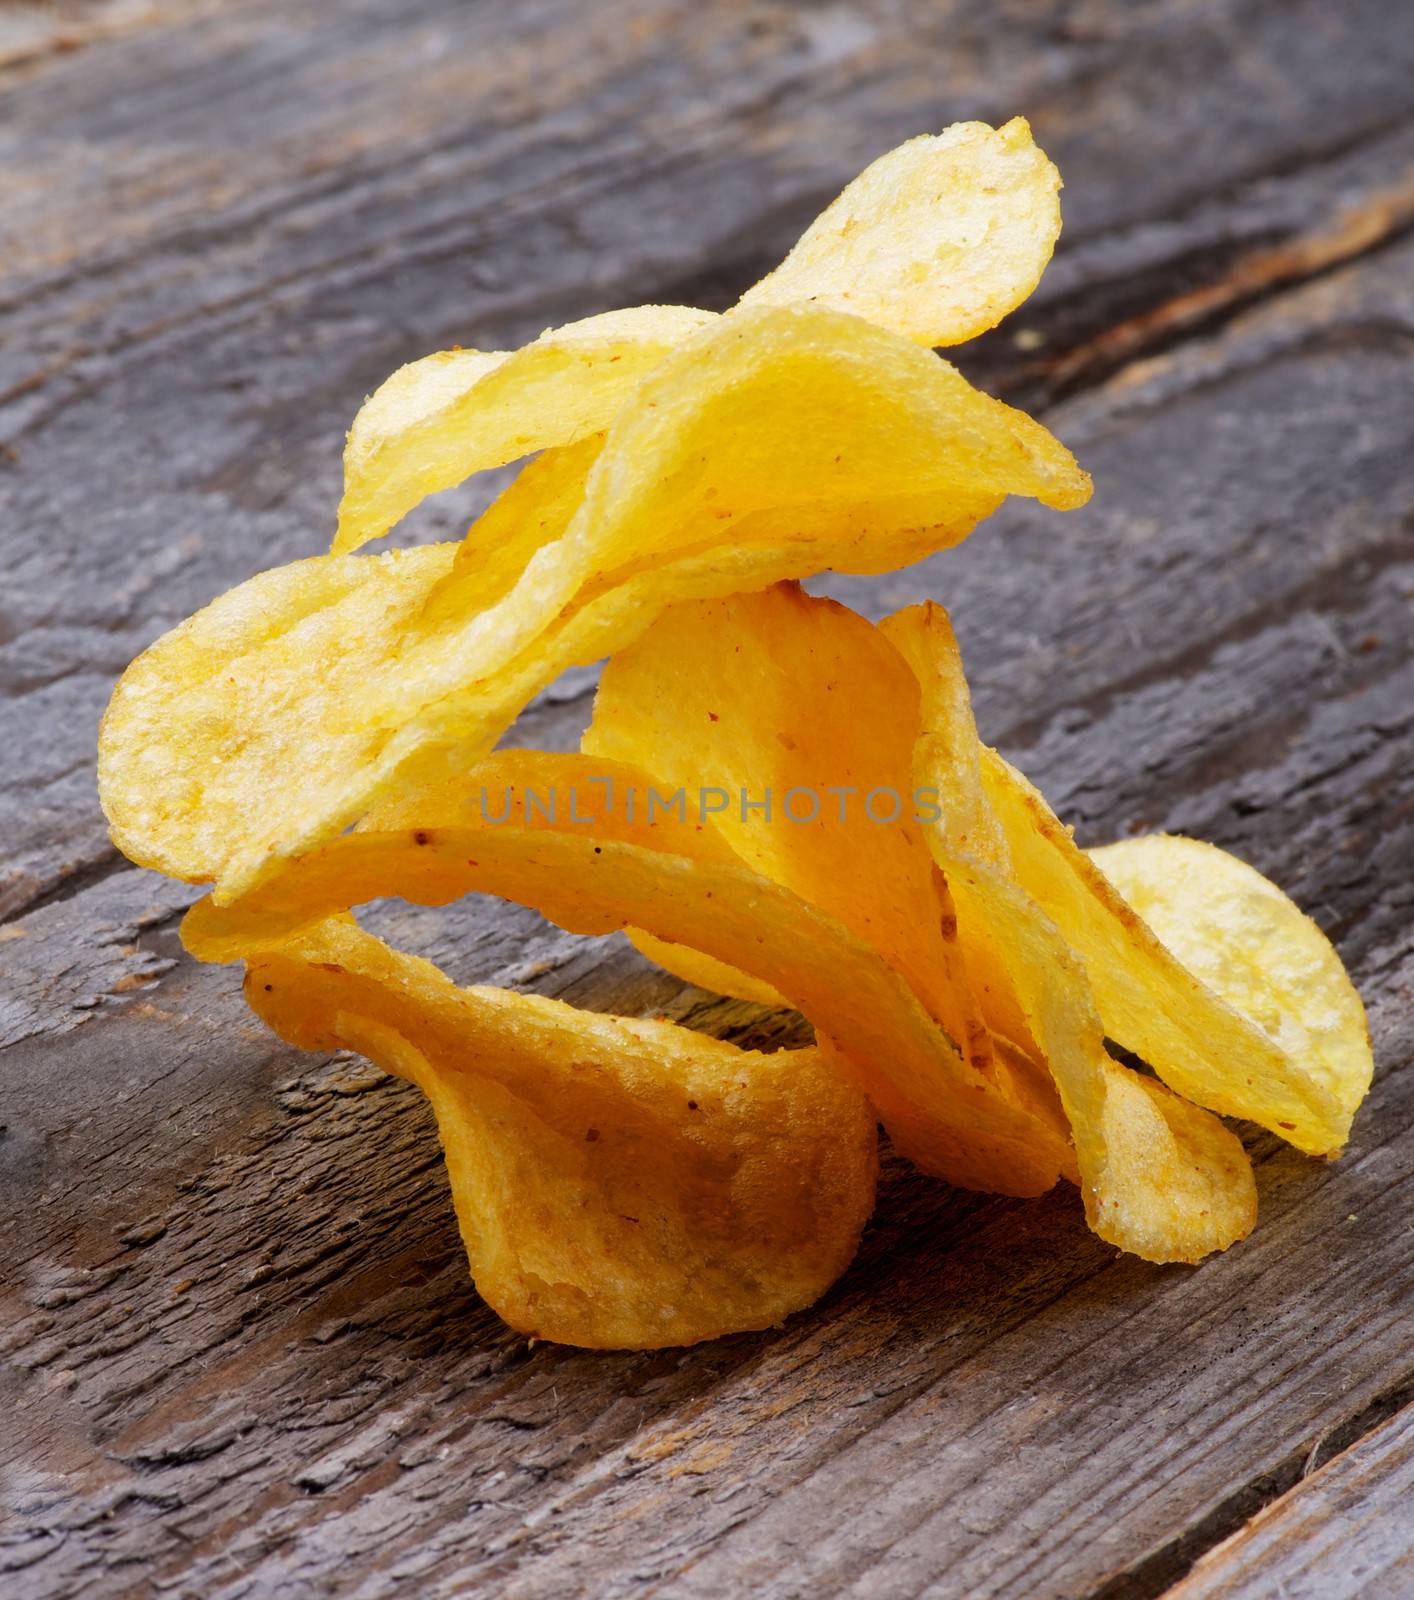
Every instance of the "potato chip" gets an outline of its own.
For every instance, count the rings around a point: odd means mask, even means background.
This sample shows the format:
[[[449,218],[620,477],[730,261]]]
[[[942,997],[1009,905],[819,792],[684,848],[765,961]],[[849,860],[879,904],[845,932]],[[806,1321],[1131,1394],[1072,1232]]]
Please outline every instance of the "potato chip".
[[[611,587],[626,576],[698,547],[754,541],[762,535],[752,519],[766,517],[773,532],[792,524],[822,544],[870,528],[882,547],[897,527],[953,525],[951,543],[972,531],[982,505],[994,506],[1006,493],[1028,494],[1061,509],[1084,503],[1091,486],[1068,452],[1040,425],[976,390],[945,362],[884,331],[829,311],[786,307],[734,314],[687,340],[640,383],[633,406],[617,417],[587,479],[582,502],[561,538],[541,546],[499,608],[468,607],[462,629],[449,628],[403,654],[401,668],[372,692],[357,714],[400,726],[425,705],[453,694],[526,645],[566,607]]]
[[[428,634],[437,626],[455,625],[503,600],[521,577],[538,549],[563,537],[583,498],[587,478],[604,445],[605,434],[595,433],[567,446],[546,449],[529,463],[480,516],[457,547],[454,566],[429,597],[419,621],[419,633]]]
[[[646,958],[686,982],[712,993],[770,1007],[786,1007],[789,1003],[773,986],[721,961],[716,960],[686,946],[657,938],[638,929],[627,929],[627,934],[633,944]]]
[[[1019,116],[997,131],[979,122],[954,124],[941,135],[912,138],[868,166],[812,224],[782,264],[742,297],[743,307],[808,301],[860,315],[926,346],[955,346],[993,327],[1033,291],[1049,260],[1060,230],[1059,172],[1033,143],[1029,125]]]
[[[1184,837],[1155,835],[1129,839],[1088,852],[1090,858],[1168,951],[1213,993],[1257,1026],[1330,1095],[1338,1109],[1337,1129],[1343,1144],[1353,1116],[1372,1083],[1373,1061],[1363,1005],[1334,948],[1319,927],[1282,892],[1248,864],[1210,844]]]
[[[364,691],[369,664],[390,658],[436,585],[451,569],[456,547],[441,545],[387,553],[371,560],[319,557],[267,571],[236,587],[158,640],[129,666],[113,692],[99,734],[98,776],[100,793],[114,843],[134,862],[192,882],[209,881],[248,840],[260,852],[300,826],[324,772],[362,772],[387,742],[386,732],[333,721],[328,707]],[[311,787],[289,781],[293,773],[311,779]]]
[[[371,557],[321,557],[269,571],[239,586],[165,636],[131,664],[115,692],[100,732],[99,788],[113,837],[130,859],[190,882],[221,880],[223,893],[237,893],[283,856],[338,833],[393,791],[421,792],[450,776],[459,783],[528,702],[570,667],[594,663],[637,633],[672,600],[764,585],[832,561],[864,563],[873,535],[867,531],[825,547],[803,536],[699,552],[637,575],[576,611],[451,707],[432,705],[417,721],[396,733],[360,724],[352,713],[368,680],[395,669],[408,632],[419,632],[450,575],[454,546],[438,546]],[[895,533],[890,550],[903,560],[918,559],[955,530],[921,529]],[[307,675],[308,715],[298,708],[299,681]],[[397,576],[386,596],[379,584],[389,571]],[[331,600],[327,615],[319,612],[320,595]]]
[[[990,811],[975,726],[955,637],[943,608],[922,604],[891,617],[882,629],[919,676],[924,731],[916,746],[916,781],[936,786],[944,798],[942,819],[925,834],[957,904],[959,943],[977,958],[974,972],[980,980],[1010,990],[1051,1071],[1073,1133],[1081,1188],[1089,1224],[1102,1238],[1153,1261],[1191,1261],[1244,1237],[1256,1220],[1256,1194],[1250,1163],[1240,1143],[1218,1120],[1109,1058],[1088,977],[1049,918],[1010,877],[1010,845]]]
[[[635,643],[615,655],[602,673],[591,726],[580,743],[585,752],[640,766],[666,789],[711,787],[720,803],[708,823],[748,866],[840,920],[901,973],[932,1016],[982,1072],[992,1069],[991,1041],[967,982],[960,953],[941,933],[953,916],[945,885],[936,882],[913,795],[912,756],[918,725],[918,687],[905,662],[868,621],[834,602],[808,598],[793,584],[759,593],[669,608]]]
[[[600,800],[603,758],[537,754],[536,782],[557,768],[562,792],[575,791],[587,823],[535,813],[532,821],[499,823],[474,814],[466,826],[349,833],[283,865],[267,882],[223,908],[208,897],[190,910],[183,925],[183,941],[200,960],[231,960],[277,946],[331,914],[391,893],[420,904],[443,904],[471,891],[485,892],[532,906],[569,931],[600,934],[631,926],[693,948],[770,983],[826,1037],[888,1126],[897,1146],[919,1165],[964,1186],[1014,1194],[1043,1193],[1069,1159],[1064,1142],[1035,1112],[1017,1105],[1002,1085],[969,1065],[893,968],[840,922],[744,866],[716,859],[708,831],[673,815],[658,818],[656,836]],[[653,782],[640,773],[640,793]]]
[[[860,316],[926,345],[955,345],[990,328],[1031,293],[1049,260],[1060,228],[1059,174],[1032,141],[1028,123],[1018,117],[997,131],[974,121],[909,141],[870,166],[813,223],[779,268],[742,296],[741,309],[811,303]],[[603,314],[551,330],[517,352],[446,351],[402,367],[366,402],[350,430],[345,456],[345,489],[331,554],[347,553],[384,534],[428,494],[452,487],[481,470],[603,430],[661,356],[712,320],[712,314],[680,306],[642,306]]]
[[[529,700],[563,671],[620,649],[672,600],[733,592],[823,570],[884,571],[959,541],[1011,489],[1063,506],[1084,497],[1089,481],[1045,429],[974,390],[936,358],[855,319],[823,311],[763,311],[690,344],[644,387],[648,409],[619,419],[588,475],[585,498],[564,535],[536,549],[500,600],[479,605],[508,575],[495,561],[468,572],[462,610],[446,598],[463,576],[446,577],[446,553],[343,575],[340,556],[292,571],[300,603],[285,601],[277,574],[238,588],[138,659],[119,686],[102,734],[101,797],[133,858],[192,881],[217,879],[223,895],[240,893],[278,855],[296,853],[340,832],[394,785],[423,782],[424,769],[449,762],[459,769],[486,752]],[[308,613],[316,584],[363,595],[356,618]],[[376,573],[398,571],[400,587],[380,611]],[[298,616],[288,639],[277,628],[286,615]],[[811,438],[791,440],[803,418]],[[308,704],[298,704],[303,670]]]
[[[713,320],[714,314],[680,306],[639,306],[595,316],[551,330],[517,352],[452,351],[435,354],[402,367],[364,404],[351,427],[344,456],[345,487],[331,554],[347,554],[384,534],[427,495],[455,486],[475,473],[604,430],[640,380],[676,342]]]
[[[429,962],[395,952],[345,918],[317,926],[293,945],[250,960],[244,989],[253,1008],[286,1040],[309,1050],[353,1049],[422,1087],[436,1113],[460,1226],[477,1289],[505,1321],[526,1335],[596,1348],[649,1348],[688,1344],[736,1330],[765,1328],[813,1302],[849,1264],[872,1206],[877,1162],[874,1114],[813,1049],[762,1056],[674,1025],[590,1014],[550,999],[491,988],[459,989]]]
[[[1235,1009],[1163,946],[1094,861],[1081,851],[1038,792],[994,752],[983,750],[983,775],[988,794],[1006,833],[1018,881],[1045,910],[1086,965],[1107,1035],[1145,1060],[1168,1085],[1196,1105],[1260,1123],[1309,1153],[1325,1154],[1339,1149],[1348,1134],[1350,1115],[1318,1066],[1287,1054],[1282,1039]]]

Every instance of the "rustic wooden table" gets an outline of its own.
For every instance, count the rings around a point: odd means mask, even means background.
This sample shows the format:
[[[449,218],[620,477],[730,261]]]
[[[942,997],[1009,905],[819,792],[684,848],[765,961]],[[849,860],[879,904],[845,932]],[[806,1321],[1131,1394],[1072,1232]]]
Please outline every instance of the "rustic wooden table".
[[[253,0],[64,1],[46,11],[0,4],[0,1069],[2,1593],[7,1597],[500,1596],[1406,1596],[1414,1594],[1414,1371],[1410,1287],[1414,806],[1414,499],[1414,31],[1399,0],[770,4]],[[181,959],[174,924],[190,892],[129,867],[108,845],[91,774],[96,722],[114,676],[145,643],[234,581],[325,545],[338,489],[341,434],[361,397],[397,363],[449,343],[509,345],[565,318],[644,299],[726,306],[863,162],[914,131],[1023,111],[1065,173],[1067,233],[1038,297],[962,361],[974,378],[1041,412],[1096,476],[1094,503],[1064,519],[1018,503],[927,569],[832,588],[874,614],[927,593],[954,605],[986,735],[1027,768],[1089,841],[1160,826],[1210,836],[1284,883],[1337,939],[1368,1002],[1381,1072],[1344,1160],[1323,1166],[1253,1134],[1263,1217],[1253,1238],[1195,1271],[1125,1260],[1086,1232],[1073,1190],[1028,1204],[958,1193],[891,1163],[860,1259],[832,1294],[780,1331],[645,1356],[532,1347],[497,1323],[468,1286],[430,1116],[414,1090],[345,1059],[324,1062],[282,1048],[243,1010],[234,973]],[[801,1037],[799,1025],[680,988],[615,941],[573,941],[513,908],[388,913],[385,924],[465,977],[524,984],[601,1008],[664,1012],[754,1042]],[[586,715],[581,681],[527,716],[529,737],[568,746]],[[413,536],[446,536],[478,502],[461,492],[426,507]]]

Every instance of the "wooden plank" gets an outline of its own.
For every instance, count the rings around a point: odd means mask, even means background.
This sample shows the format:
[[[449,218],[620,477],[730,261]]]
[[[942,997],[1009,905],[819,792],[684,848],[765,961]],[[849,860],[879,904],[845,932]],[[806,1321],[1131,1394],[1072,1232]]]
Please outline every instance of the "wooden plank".
[[[1247,1526],[1201,1558],[1188,1578],[1169,1591],[1166,1600],[1250,1600],[1279,1594],[1285,1600],[1363,1600],[1364,1596],[1414,1594],[1414,1407],[1408,1407],[1261,1511]]]
[[[5,1093],[0,1189],[13,1224],[0,1246],[7,1594],[415,1592],[761,1594],[1151,1595],[1407,1386],[1410,996],[1411,724],[1408,347],[1414,315],[1401,201],[1411,153],[1403,45],[1384,8],[1213,6],[1205,30],[1168,4],[1083,22],[1031,11],[1002,28],[968,5],[906,28],[880,8],[606,8],[519,7],[512,33],[485,8],[277,7],[243,2],[19,72],[1,120],[9,232],[0,423],[18,456],[0,476],[7,568],[0,670],[10,921],[0,928],[0,1021]],[[1382,1077],[1344,1162],[1322,1167],[1254,1137],[1264,1216],[1254,1239],[1195,1273],[1118,1259],[1085,1231],[1071,1192],[1026,1205],[958,1194],[891,1163],[861,1259],[823,1304],[775,1333],[643,1357],[525,1347],[482,1308],[467,1284],[429,1118],[405,1085],[279,1048],[242,1009],[232,974],[179,961],[173,922],[188,893],[111,861],[87,776],[94,720],[113,673],[151,635],[246,571],[319,548],[337,486],[336,443],[354,397],[397,361],[443,341],[507,338],[620,299],[729,299],[860,160],[921,125],[1026,106],[1068,174],[1069,241],[1021,348],[1007,336],[974,356],[974,369],[1022,397],[1068,396],[1049,417],[1098,475],[1096,503],[1067,520],[1011,506],[964,548],[914,574],[832,586],[872,613],[931,592],[955,607],[985,726],[1095,839],[1142,826],[1186,826],[1239,850],[1294,891],[1336,933],[1370,1002]],[[571,941],[516,909],[473,904],[428,914],[388,908],[381,926],[467,977],[520,983],[605,1008],[666,1013],[752,1043],[801,1039],[799,1024],[683,990],[614,941]],[[586,707],[581,683],[527,718],[526,737],[570,743]],[[472,498],[453,496],[419,523],[422,536],[452,527]],[[1302,265],[1285,279],[1265,255],[1284,240]],[[127,183],[120,215],[104,191],[110,170]]]

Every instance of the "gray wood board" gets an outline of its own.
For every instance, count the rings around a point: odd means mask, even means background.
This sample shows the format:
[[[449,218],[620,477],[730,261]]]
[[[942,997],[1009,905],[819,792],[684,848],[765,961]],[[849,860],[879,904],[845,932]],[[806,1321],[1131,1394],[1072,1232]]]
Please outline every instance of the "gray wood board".
[[[1409,1398],[1410,865],[1414,865],[1411,459],[1410,40],[1394,5],[987,9],[957,4],[919,21],[880,6],[445,6],[165,5],[81,49],[28,59],[1,76],[0,533],[0,835],[6,870],[0,944],[4,1342],[7,1595],[575,1593],[1151,1596],[1328,1456],[1370,1432]],[[1011,504],[957,552],[895,577],[821,584],[872,614],[932,594],[954,609],[985,734],[1024,766],[1089,841],[1162,826],[1212,837],[1281,881],[1335,935],[1369,1003],[1381,1074],[1344,1161],[1317,1165],[1253,1134],[1263,1215],[1253,1239],[1195,1272],[1124,1260],[1087,1234],[1071,1190],[1026,1205],[951,1191],[890,1160],[861,1258],[825,1302],[777,1332],[650,1356],[529,1348],[486,1312],[467,1283],[431,1122],[414,1091],[343,1057],[327,1063],[283,1049],[243,1011],[234,972],[182,960],[173,929],[190,891],[127,867],[108,848],[91,783],[92,738],[111,680],[140,646],[232,582],[328,539],[342,430],[361,396],[398,362],[450,342],[505,345],[564,318],[644,298],[726,305],[863,160],[922,127],[1025,110],[1067,177],[1065,245],[1032,306],[959,360],[998,392],[1037,406],[1097,477],[1095,502],[1066,518]],[[615,940],[573,941],[520,910],[478,901],[432,913],[385,907],[378,925],[469,979],[513,982],[605,1009],[668,1014],[748,1043],[801,1042],[800,1023],[682,989]],[[528,742],[571,744],[588,707],[583,675],[523,719]],[[410,536],[446,537],[486,493],[474,485],[426,508]]]
[[[1236,1600],[1279,1594],[1285,1600],[1358,1600],[1371,1595],[1399,1596],[1414,1593],[1414,1408],[1406,1408],[1264,1509],[1242,1530],[1202,1557],[1188,1577],[1171,1591],[1169,1600]]]

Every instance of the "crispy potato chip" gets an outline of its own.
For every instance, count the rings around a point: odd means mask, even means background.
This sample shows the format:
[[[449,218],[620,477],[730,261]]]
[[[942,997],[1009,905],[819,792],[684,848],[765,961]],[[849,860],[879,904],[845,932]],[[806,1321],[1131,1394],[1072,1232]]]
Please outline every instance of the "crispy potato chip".
[[[639,929],[627,929],[628,937],[645,957],[686,982],[712,993],[766,1006],[785,1007],[790,1003],[773,986],[723,962],[714,959],[686,946],[655,938]]]
[[[936,358],[855,319],[823,311],[772,311],[721,324],[661,367],[643,391],[657,409],[621,417],[590,472],[584,501],[564,536],[536,549],[508,591],[484,608],[476,600],[506,578],[494,562],[469,573],[464,615],[447,603],[446,553],[342,571],[340,556],[267,575],[233,591],[140,657],[120,684],[104,726],[99,789],[127,853],[189,881],[218,880],[223,896],[238,893],[279,855],[298,853],[346,828],[394,785],[423,782],[428,767],[464,768],[491,746],[529,700],[568,667],[592,662],[630,642],[672,600],[730,593],[831,568],[860,572],[888,570],[958,541],[1011,490],[1070,505],[1088,491],[1088,480],[1045,429],[974,390]],[[351,621],[339,609],[322,619],[311,610],[320,584],[341,602],[347,590],[363,596]],[[379,609],[378,572],[398,572],[399,587]],[[809,443],[790,439],[808,421]]]
[[[1059,173],[1032,141],[1029,124],[1017,117],[998,131],[975,121],[909,141],[870,165],[814,222],[781,265],[741,298],[739,310],[810,302],[851,313],[926,345],[956,345],[992,327],[1031,293],[1049,260],[1060,229]],[[477,472],[603,429],[660,358],[713,319],[713,314],[682,306],[640,306],[595,316],[548,331],[517,352],[443,351],[396,371],[362,407],[349,433],[345,455],[345,488],[331,554],[349,553],[385,533],[427,495],[456,485]]]
[[[564,618],[494,676],[396,732],[360,724],[353,713],[369,679],[395,670],[407,631],[417,631],[442,594],[455,547],[437,546],[370,557],[321,557],[271,570],[235,588],[161,639],[129,667],[113,696],[100,733],[99,788],[114,840],[132,860],[193,883],[220,879],[222,894],[235,894],[290,855],[341,831],[392,792],[422,792],[448,780],[459,784],[528,702],[570,667],[593,664],[641,631],[663,606],[675,600],[761,586],[832,562],[865,564],[874,535],[868,530],[825,547],[804,536],[691,553],[664,567],[643,571]],[[900,530],[890,548],[900,560],[920,559],[954,530]],[[379,574],[392,570],[397,580],[385,596]],[[296,710],[303,680],[309,708]]]
[[[1220,1113],[1254,1120],[1305,1151],[1321,1154],[1338,1150],[1348,1134],[1350,1115],[1319,1066],[1287,1054],[1282,1039],[1266,1029],[1270,1014],[1250,1021],[1165,948],[1094,861],[1081,851],[1038,792],[993,751],[983,750],[983,775],[988,795],[1006,833],[1019,882],[1044,909],[1085,964],[1108,1036],[1143,1058],[1167,1084],[1186,1099]]]
[[[916,777],[922,775],[939,796],[941,819],[951,851],[1004,872],[1010,869],[1010,854],[1004,834],[982,787],[980,745],[960,653],[947,611],[930,600],[906,608],[880,621],[877,630],[908,666],[919,690],[919,719],[911,752]]]
[[[1090,1225],[1101,1238],[1152,1262],[1192,1264],[1245,1238],[1257,1222],[1258,1200],[1251,1162],[1240,1140],[1212,1114],[1193,1105],[1158,1082],[1140,1075],[1102,1054],[1097,1063],[1104,1085],[1097,1126],[1106,1159],[1084,1191]]]
[[[1129,839],[1088,852],[1090,858],[1161,942],[1206,987],[1279,1043],[1289,1060],[1298,1064],[1328,1092],[1338,1108],[1341,1143],[1372,1081],[1373,1061],[1363,1005],[1340,959],[1324,933],[1285,894],[1248,864],[1212,845],[1184,837],[1157,835]]]
[[[1012,879],[1007,863],[1012,850],[987,812],[977,737],[957,646],[945,611],[925,604],[893,616],[883,630],[915,668],[922,693],[924,731],[917,744],[917,780],[936,785],[945,796],[944,817],[925,832],[936,859],[953,889],[961,946],[979,953],[991,980],[1011,986],[1027,1027],[1048,1062],[1073,1133],[1082,1194],[1090,1226],[1102,1237],[1151,1261],[1193,1261],[1246,1235],[1256,1220],[1256,1192],[1250,1164],[1240,1142],[1216,1118],[1110,1059],[1086,972],[1072,955],[1054,924]]]
[[[192,882],[208,881],[248,839],[262,853],[285,831],[297,830],[325,772],[352,773],[365,769],[387,741],[386,731],[335,724],[328,707],[363,693],[370,664],[389,658],[439,580],[450,571],[456,547],[440,544],[363,560],[320,557],[270,570],[233,589],[158,640],[130,665],[115,689],[99,731],[98,785],[114,843],[134,862]],[[311,788],[289,781],[294,774],[312,779]]]
[[[885,1121],[898,1147],[919,1165],[962,1186],[1031,1195],[1048,1189],[1069,1157],[1065,1145],[1044,1121],[1009,1098],[1005,1087],[969,1065],[893,968],[838,921],[741,865],[712,859],[708,831],[671,815],[658,818],[659,837],[599,801],[603,759],[540,753],[535,757],[537,783],[557,767],[563,792],[574,790],[591,825],[535,814],[533,822],[497,823],[477,816],[464,826],[347,834],[283,865],[265,884],[223,908],[209,897],[191,909],[183,925],[183,940],[197,958],[222,962],[277,946],[326,917],[369,899],[394,894],[419,904],[443,904],[471,891],[485,892],[534,907],[571,932],[604,933],[631,926],[702,952],[770,983],[826,1037]],[[653,781],[640,773],[642,791]]]
[[[782,264],[742,297],[743,307],[810,301],[863,316],[926,346],[955,346],[993,327],[1032,292],[1049,260],[1060,231],[1059,172],[1033,143],[1028,123],[1019,116],[997,131],[980,122],[954,124],[942,134],[911,139],[868,166],[812,224]]]
[[[756,542],[763,517],[772,536],[794,525],[822,544],[873,528],[882,547],[894,528],[952,525],[960,539],[975,525],[979,507],[1010,493],[1029,494],[1061,509],[1084,503],[1090,484],[1067,451],[1040,425],[976,390],[946,363],[887,332],[834,312],[787,307],[735,314],[692,336],[640,383],[634,405],[617,417],[587,479],[583,500],[562,536],[538,549],[499,608],[468,606],[462,628],[446,628],[403,655],[401,669],[375,688],[357,714],[400,726],[425,705],[455,693],[535,638],[564,608],[613,586],[626,576],[704,545]]]
[[[913,793],[912,754],[918,723],[918,687],[894,648],[865,619],[832,601],[808,598],[796,585],[780,585],[760,593],[672,607],[604,669],[583,751],[641,767],[668,789],[713,790],[710,825],[749,867],[836,917],[900,972],[925,1006],[979,1071],[992,1068],[991,1040],[965,977],[961,955],[941,931],[954,920],[946,886],[935,879]],[[741,804],[743,794],[757,802],[750,811]]]
[[[596,432],[571,445],[547,449],[530,461],[473,525],[458,546],[453,567],[429,597],[419,622],[421,632],[428,633],[437,626],[455,625],[503,600],[520,578],[538,549],[562,537],[583,499],[587,477],[603,448],[605,435]]]
[[[680,340],[714,319],[714,314],[680,306],[641,306],[603,314],[548,331],[517,352],[452,351],[435,354],[401,368],[363,405],[350,430],[344,457],[345,486],[331,554],[345,554],[384,534],[427,495],[455,486],[474,474],[549,447],[566,445],[606,427],[645,374]]]
[[[430,963],[392,950],[344,918],[317,926],[292,946],[251,959],[244,988],[252,1006],[283,1039],[307,1049],[352,1048],[423,1088],[436,1113],[460,1226],[477,1289],[505,1321],[527,1335],[595,1348],[657,1348],[770,1326],[816,1300],[849,1264],[872,1206],[877,1162],[874,1114],[813,1049],[760,1055],[673,1025],[589,1014],[550,999],[491,988],[459,989]]]

